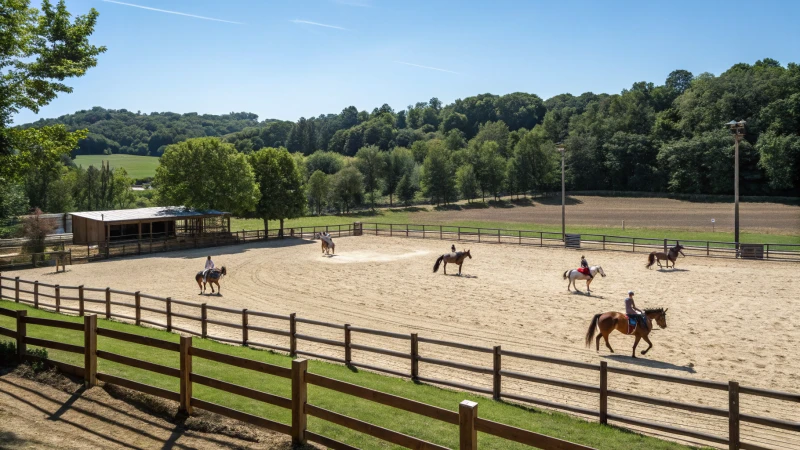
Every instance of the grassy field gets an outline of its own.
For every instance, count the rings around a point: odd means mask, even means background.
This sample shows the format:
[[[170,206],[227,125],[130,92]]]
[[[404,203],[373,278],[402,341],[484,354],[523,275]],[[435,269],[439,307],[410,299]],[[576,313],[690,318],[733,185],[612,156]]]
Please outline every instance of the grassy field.
[[[471,394],[443,389],[348,368],[344,366],[310,360],[308,370],[314,373],[456,411],[459,403],[465,399],[479,402],[481,417],[601,449],[647,448],[656,450],[690,448],[678,444],[636,434],[624,429],[587,422],[564,414],[547,412],[504,402],[498,402]],[[309,386],[309,402],[324,408],[451,448],[458,448],[458,430],[455,426],[314,386]],[[192,365],[196,373],[286,397],[290,395],[290,380],[239,369],[195,357]],[[292,413],[288,410],[195,384],[193,390],[196,397],[284,423],[290,423]],[[98,336],[98,349],[172,367],[178,367],[178,353],[128,343]],[[358,447],[368,449],[400,448],[379,440],[309,416],[309,430]],[[178,379],[106,361],[98,360],[99,371],[178,392]],[[290,368],[291,358],[287,356],[195,338],[193,344],[197,347]],[[28,336],[83,345],[83,333],[28,324]],[[97,326],[175,342],[179,341],[178,334],[100,319]],[[0,301],[0,307],[28,310],[29,316],[81,322],[81,318],[46,312],[8,301]],[[530,447],[482,434],[480,438],[481,446],[487,448],[521,449]],[[50,358],[77,365],[83,365],[83,356],[49,349]],[[2,316],[0,326],[15,329],[13,319]]]
[[[459,226],[514,230],[528,230],[561,233],[560,225],[498,221],[458,220],[458,212],[441,212],[441,218],[436,217],[437,213],[424,213],[425,222],[421,221],[421,213],[414,208],[408,210],[396,209],[340,216],[313,216],[285,221],[285,227],[291,227],[350,224],[356,221],[367,223],[380,223]],[[588,226],[575,226],[567,225],[566,233],[591,234],[647,238],[729,242],[733,242],[733,233],[677,230],[658,228],[632,228]],[[796,235],[741,232],[741,242],[753,243],[800,244],[800,233]],[[265,229],[261,219],[249,219],[233,218],[231,222],[232,231]],[[278,221],[272,221],[269,226],[276,229],[279,225]]]
[[[122,154],[114,154],[112,155],[80,155],[76,157],[75,164],[87,168],[93,165],[99,168],[102,161],[109,161],[111,167],[116,168],[120,167],[125,169],[130,177],[136,179],[140,179],[155,176],[155,171],[159,164],[159,157],[141,156]]]

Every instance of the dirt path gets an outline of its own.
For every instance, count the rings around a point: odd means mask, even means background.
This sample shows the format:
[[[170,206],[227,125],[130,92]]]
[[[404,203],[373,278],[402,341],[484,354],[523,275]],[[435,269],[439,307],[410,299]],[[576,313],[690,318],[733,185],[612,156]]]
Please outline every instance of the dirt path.
[[[566,210],[567,225],[577,226],[620,227],[624,219],[626,227],[641,228],[659,228],[696,231],[712,231],[710,220],[714,218],[717,232],[733,232],[733,203],[705,203],[676,200],[665,198],[628,198],[575,196],[569,197]],[[461,211],[431,211],[414,213],[412,222],[423,224],[451,224],[457,221],[483,221],[532,223],[550,225],[561,225],[561,199],[557,198],[537,199],[528,206],[516,206],[503,208],[491,207],[479,207],[483,204],[460,205]],[[798,235],[800,231],[800,206],[771,203],[740,203],[740,226],[742,231]]]
[[[227,449],[235,448],[270,449],[290,449],[290,438],[264,433],[266,442],[259,443],[249,442],[218,434],[208,434],[185,430],[178,426],[158,417],[153,416],[109,395],[106,391],[99,387],[86,390],[82,388],[70,393],[11,374],[0,376],[0,449],[27,449],[80,450],[99,449]]]
[[[800,381],[800,361],[796,357],[800,336],[800,301],[787,278],[787,268],[768,262],[681,257],[676,270],[646,270],[646,254],[596,251],[586,253],[590,263],[602,265],[608,277],[595,280],[593,296],[567,293],[563,272],[578,265],[581,253],[573,250],[490,244],[456,244],[460,248],[470,246],[474,258],[466,261],[463,278],[430,271],[437,256],[450,249],[449,241],[364,236],[336,239],[337,256],[321,257],[319,242],[292,240],[112,260],[70,267],[66,273],[56,274],[45,268],[3,274],[55,284],[113,288],[226,307],[283,314],[298,313],[298,317],[402,333],[418,332],[419,336],[544,355],[592,363],[652,371],[677,376],[724,381],[733,380],[747,386],[797,392]],[[635,289],[638,307],[668,306],[668,328],[653,332],[654,349],[644,359],[630,359],[632,339],[615,333],[610,340],[617,353],[584,348],[587,325],[595,313],[622,310],[627,290]],[[727,393],[613,374],[610,389],[727,409]],[[627,400],[611,399],[610,413],[727,436],[727,419],[652,406],[642,408]],[[597,410],[597,395],[505,378],[502,391]],[[597,386],[598,373],[503,357],[503,369]],[[222,281],[223,297],[199,296],[192,278],[210,252],[217,265],[226,265],[229,275]],[[795,404],[743,395],[741,412],[800,422],[800,411]],[[800,435],[743,423],[743,439],[779,449],[800,448]],[[491,388],[491,377],[421,362],[419,375]],[[491,367],[492,355],[422,343],[420,355]],[[409,361],[354,349],[352,360],[408,373]],[[353,332],[353,343],[408,352],[408,341]],[[297,332],[341,341],[343,331],[300,323]],[[300,340],[298,349],[343,358],[342,349]],[[251,332],[250,340],[288,348],[286,337]],[[250,316],[250,325],[288,330],[288,322]],[[241,340],[241,330],[209,325],[209,334]],[[209,318],[241,324],[241,316],[209,311]],[[173,312],[199,316],[199,309],[173,306]],[[175,319],[175,326],[199,330],[198,323]],[[145,312],[144,317],[164,324],[163,316]],[[142,306],[165,307],[145,299]],[[449,275],[458,269],[448,265]]]

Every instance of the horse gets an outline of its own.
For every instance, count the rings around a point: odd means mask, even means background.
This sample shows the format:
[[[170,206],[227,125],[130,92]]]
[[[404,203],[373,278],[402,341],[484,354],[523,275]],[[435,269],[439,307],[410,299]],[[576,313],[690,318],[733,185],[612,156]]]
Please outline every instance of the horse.
[[[679,244],[675,245],[677,246],[671,248],[668,253],[660,252],[650,252],[648,259],[648,263],[644,266],[649,269],[654,263],[658,264],[659,268],[663,268],[660,262],[662,259],[667,261],[667,268],[669,268],[669,263],[672,262],[672,268],[675,269],[675,262],[677,258],[679,253],[685,257],[685,254],[682,252],[683,246]]]
[[[607,276],[606,275],[601,266],[591,266],[589,270],[592,276],[591,277],[578,271],[578,269],[574,269],[565,271],[563,276],[564,280],[569,278],[568,289],[571,293],[570,286],[575,286],[576,292],[580,292],[577,288],[575,281],[578,280],[586,280],[587,288],[587,292],[591,292],[590,287],[591,282],[593,281],[593,277],[598,273],[603,277]]]
[[[321,247],[323,253],[328,254],[329,250],[335,255],[335,244],[330,237],[324,236],[320,233],[317,233],[314,237],[321,240]],[[330,242],[327,241],[330,240]]]
[[[606,347],[613,353],[615,353],[609,342],[608,337],[615,329],[624,334],[633,334],[635,338],[632,357],[636,358],[635,350],[641,338],[648,344],[648,348],[640,352],[643,356],[652,348],[652,344],[648,337],[652,329],[652,322],[654,319],[661,329],[667,328],[666,317],[666,313],[669,309],[658,308],[644,309],[646,319],[647,329],[637,325],[633,331],[629,333],[628,319],[627,315],[619,312],[608,312],[601,314],[596,314],[593,318],[586,334],[585,341],[587,349],[591,344],[591,340],[595,337],[595,332],[599,329],[599,333],[596,338],[596,349],[599,353],[599,349],[600,337],[604,338]]]
[[[467,257],[471,259],[470,249],[465,251],[443,254],[437,259],[433,268],[433,272],[436,273],[438,270],[441,263],[444,262],[444,273],[446,276],[446,265],[449,263],[456,263],[459,267],[459,277],[461,274],[462,264]]]
[[[211,269],[207,277],[207,283],[203,282],[203,271],[198,272],[196,275],[196,281],[201,290],[200,294],[203,294],[205,292],[206,284],[210,285],[213,295],[214,291],[215,293],[213,285],[216,284],[218,289],[216,293],[221,294],[221,290],[219,282],[220,279],[227,274],[225,265],[218,269]]]

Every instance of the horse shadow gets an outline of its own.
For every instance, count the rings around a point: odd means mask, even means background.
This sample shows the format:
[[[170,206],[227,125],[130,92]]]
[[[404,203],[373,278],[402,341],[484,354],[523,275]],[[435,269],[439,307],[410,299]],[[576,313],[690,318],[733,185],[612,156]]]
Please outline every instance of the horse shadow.
[[[669,269],[665,268],[659,268],[658,271],[660,273],[683,272],[687,272],[690,270],[686,269],[679,269],[671,267]]]
[[[601,295],[594,295],[593,292],[589,292],[576,290],[577,291],[569,291],[574,295],[580,295],[586,297],[590,297],[600,299],[605,299],[605,297]]]
[[[475,275],[466,274],[462,274],[460,275],[457,273],[453,274],[447,274],[447,276],[451,276],[463,278],[473,279],[477,279],[479,277]]]
[[[601,357],[610,359],[616,362],[635,365],[653,369],[657,369],[674,370],[693,374],[697,372],[692,366],[682,366],[666,362],[656,360],[641,358],[632,358],[631,356],[618,354],[613,354],[611,355],[605,355]]]
[[[198,295],[205,296],[211,296],[222,297],[222,294],[219,292],[209,293],[211,292],[203,292],[198,294]]]

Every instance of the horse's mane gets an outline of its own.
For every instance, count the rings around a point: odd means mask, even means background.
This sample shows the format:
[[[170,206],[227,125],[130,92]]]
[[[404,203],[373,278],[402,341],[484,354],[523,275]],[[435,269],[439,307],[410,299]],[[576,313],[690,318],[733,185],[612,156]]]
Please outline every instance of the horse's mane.
[[[644,309],[645,314],[656,313],[662,314],[666,312],[665,311],[663,307],[658,307],[660,308],[648,308]]]

